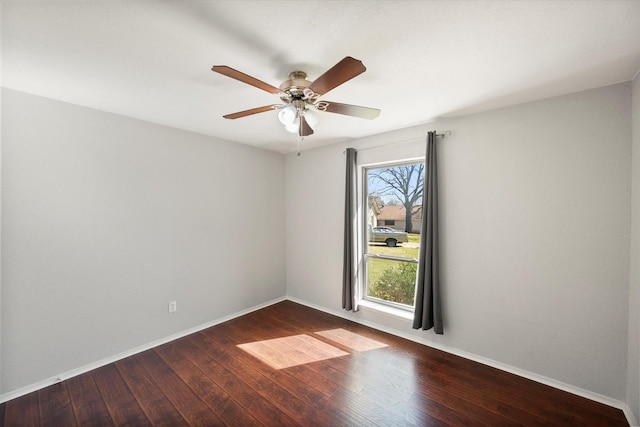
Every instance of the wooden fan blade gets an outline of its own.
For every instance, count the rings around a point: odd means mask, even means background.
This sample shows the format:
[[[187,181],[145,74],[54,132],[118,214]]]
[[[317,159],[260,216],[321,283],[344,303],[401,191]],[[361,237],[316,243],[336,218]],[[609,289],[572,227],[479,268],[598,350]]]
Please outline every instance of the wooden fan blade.
[[[316,106],[318,110],[323,111],[357,117],[371,120],[377,118],[382,110],[366,107],[354,105],[338,103],[327,101],[319,101]]]
[[[310,127],[305,118],[304,115],[300,115],[299,132],[299,136],[303,136],[301,137],[312,135],[314,132],[312,128]]]
[[[278,108],[282,107],[282,105],[277,105],[269,105],[255,108],[251,109],[230,114],[223,116],[226,119],[235,119],[263,112],[274,110]]]
[[[362,62],[351,57],[346,57],[339,62],[314,81],[311,84],[308,88],[318,95],[323,95],[338,86],[364,72],[366,69]]]
[[[241,72],[227,66],[213,66],[212,71],[222,74],[237,80],[253,86],[273,94],[277,94],[281,92],[278,88]]]

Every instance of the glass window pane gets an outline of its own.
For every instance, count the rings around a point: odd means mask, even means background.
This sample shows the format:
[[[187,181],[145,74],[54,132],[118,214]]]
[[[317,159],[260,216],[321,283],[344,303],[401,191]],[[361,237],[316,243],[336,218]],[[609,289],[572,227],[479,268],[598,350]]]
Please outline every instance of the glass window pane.
[[[375,299],[379,302],[385,302],[391,305],[400,304],[402,308],[413,309],[417,262],[419,251],[422,216],[422,202],[424,178],[424,162],[414,162],[365,168],[365,194],[367,206],[365,225],[366,242],[365,253],[367,269],[367,275],[365,279],[365,298]],[[374,254],[380,257],[368,257],[367,254]]]
[[[383,227],[409,233],[419,233],[421,224],[421,212],[424,178],[424,163],[419,162],[366,169],[368,206],[371,211],[369,215],[371,219],[370,223],[375,227]]]
[[[414,301],[415,287],[417,267],[417,263],[384,259],[376,258],[367,258],[367,296],[380,299],[386,301],[407,305],[413,307]]]

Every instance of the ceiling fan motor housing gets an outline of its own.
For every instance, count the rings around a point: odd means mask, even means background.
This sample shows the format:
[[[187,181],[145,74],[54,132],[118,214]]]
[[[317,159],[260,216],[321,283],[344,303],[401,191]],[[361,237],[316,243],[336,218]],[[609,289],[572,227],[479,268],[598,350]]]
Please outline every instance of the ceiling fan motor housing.
[[[287,96],[281,96],[283,101],[294,100],[300,100],[308,98],[306,92],[305,94],[305,89],[313,83],[307,79],[307,73],[300,71],[294,71],[289,74],[289,79],[283,82],[279,87],[285,94],[290,96],[291,98]]]

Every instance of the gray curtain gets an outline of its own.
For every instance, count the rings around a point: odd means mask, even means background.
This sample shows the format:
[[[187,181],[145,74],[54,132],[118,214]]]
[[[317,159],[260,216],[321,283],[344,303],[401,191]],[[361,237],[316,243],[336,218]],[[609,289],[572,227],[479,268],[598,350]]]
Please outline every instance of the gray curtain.
[[[345,192],[344,233],[343,283],[342,300],[342,307],[347,310],[357,311],[355,296],[356,281],[354,255],[355,250],[354,231],[356,216],[356,151],[353,147],[346,150],[346,169]]]
[[[436,132],[428,132],[424,184],[421,232],[418,271],[413,328],[427,330],[433,328],[436,334],[443,334],[443,327],[440,295],[438,236],[438,202]]]

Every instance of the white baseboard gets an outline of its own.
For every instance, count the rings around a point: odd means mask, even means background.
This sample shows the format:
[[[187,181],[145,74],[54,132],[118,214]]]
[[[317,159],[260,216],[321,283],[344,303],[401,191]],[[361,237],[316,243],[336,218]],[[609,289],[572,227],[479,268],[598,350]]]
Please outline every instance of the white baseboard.
[[[622,409],[624,413],[625,417],[626,417],[630,427],[638,427],[640,426],[633,413],[630,407],[625,403],[623,403],[624,407],[620,409]]]
[[[477,355],[452,347],[437,343],[429,342],[420,339],[414,335],[372,322],[360,319],[351,312],[334,310],[305,301],[288,295],[286,299],[357,323],[424,345],[489,366],[556,388],[612,407],[617,408],[622,410],[630,426],[635,427],[639,425],[629,406],[624,402],[550,378]]]
[[[140,346],[83,366],[60,374],[19,389],[14,390],[0,395],[0,403],[3,403],[63,381],[115,362],[186,336],[249,313],[285,300],[287,297],[282,297],[269,301],[197,326],[149,343]]]

